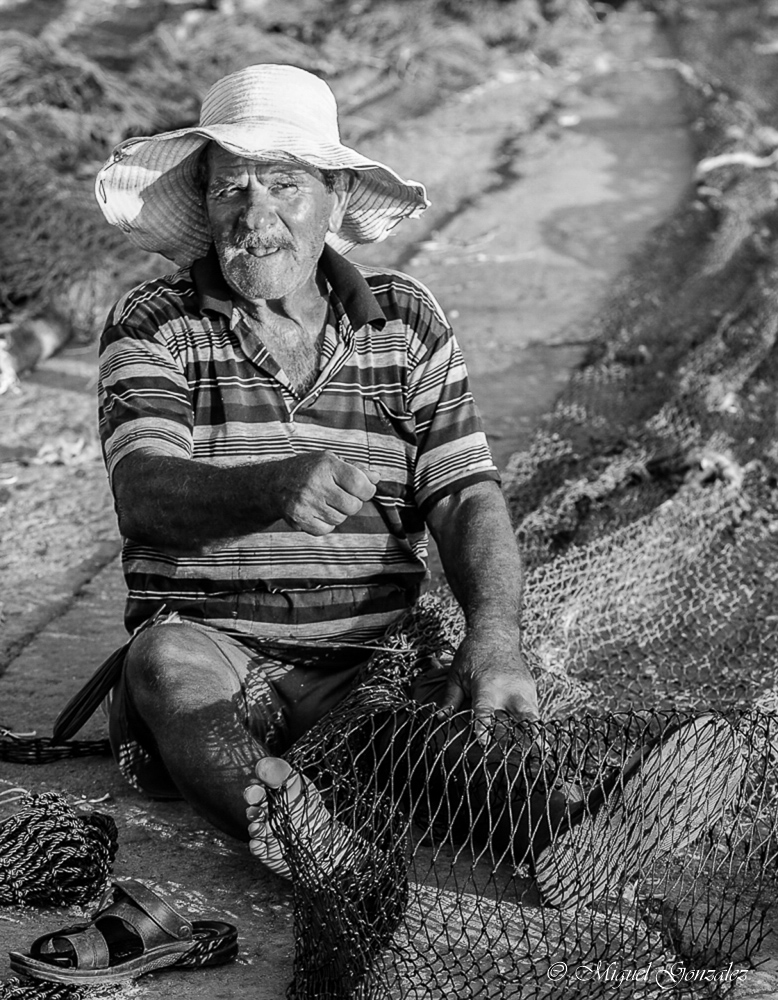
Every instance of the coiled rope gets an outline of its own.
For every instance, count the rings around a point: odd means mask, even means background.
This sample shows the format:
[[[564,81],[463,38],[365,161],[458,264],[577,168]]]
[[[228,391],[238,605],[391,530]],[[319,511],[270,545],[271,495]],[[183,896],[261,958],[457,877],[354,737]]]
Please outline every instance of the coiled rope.
[[[0,823],[0,905],[31,905],[66,906],[85,903],[99,896],[106,888],[118,845],[117,827],[112,817],[98,813],[78,815],[63,795],[56,792],[30,793],[22,789],[8,789],[0,799],[0,805],[18,803],[16,811]]]

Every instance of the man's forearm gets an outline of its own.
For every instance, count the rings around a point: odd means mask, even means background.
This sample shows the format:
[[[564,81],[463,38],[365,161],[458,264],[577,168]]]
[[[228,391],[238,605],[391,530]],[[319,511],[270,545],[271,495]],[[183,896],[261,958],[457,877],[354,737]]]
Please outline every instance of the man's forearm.
[[[230,466],[220,466],[138,450],[121,459],[113,473],[113,487],[122,535],[138,541],[184,551],[198,551],[260,531],[282,519],[291,527],[316,537],[326,535],[358,511],[374,495],[378,472],[344,461],[330,451],[305,452],[281,459]]]
[[[505,503],[499,488],[495,483],[485,482],[469,487],[440,501],[427,519],[438,546],[448,582],[463,610],[470,628],[492,625],[518,628],[521,602],[523,578],[521,560]]]
[[[136,541],[186,550],[202,549],[216,543],[258,531],[282,517],[275,481],[279,476],[282,461],[224,467],[191,460],[136,451],[122,460],[114,472],[114,491],[120,529],[123,535]]]
[[[439,547],[448,581],[465,614],[467,624],[466,633],[451,663],[446,697],[441,706],[442,711],[453,711],[470,704],[477,718],[486,724],[496,712],[504,712],[516,719],[538,719],[539,713],[536,684],[521,654],[520,613],[522,590],[521,560],[502,494],[496,484],[489,482],[474,485],[438,503],[427,520]]]

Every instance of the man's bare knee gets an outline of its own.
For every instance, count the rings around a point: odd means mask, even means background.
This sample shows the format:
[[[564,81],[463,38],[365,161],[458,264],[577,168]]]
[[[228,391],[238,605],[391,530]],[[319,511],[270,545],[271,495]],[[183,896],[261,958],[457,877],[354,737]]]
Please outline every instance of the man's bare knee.
[[[191,704],[202,704],[231,693],[239,687],[237,678],[221,656],[212,640],[203,632],[184,623],[173,623],[149,629],[139,634],[130,646],[125,665],[128,685],[139,707],[166,704],[172,701],[181,708]]]

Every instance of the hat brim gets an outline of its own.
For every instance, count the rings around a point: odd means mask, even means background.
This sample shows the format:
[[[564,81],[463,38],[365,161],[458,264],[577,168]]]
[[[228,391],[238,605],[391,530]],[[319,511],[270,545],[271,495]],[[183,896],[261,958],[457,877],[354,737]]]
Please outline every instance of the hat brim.
[[[234,154],[255,158],[287,158],[323,170],[352,170],[355,178],[342,226],[336,234],[329,234],[327,240],[338,252],[346,252],[355,245],[383,240],[401,220],[420,215],[429,204],[423,184],[403,179],[385,165],[368,158],[343,145],[324,142],[316,136],[275,119],[264,118],[237,123],[185,128],[154,136],[129,139],[119,145],[96,177],[96,197],[108,222],[121,228],[133,243],[143,249],[163,255],[182,267],[205,255],[210,244],[209,228],[198,180],[198,156],[207,143],[213,140]]]

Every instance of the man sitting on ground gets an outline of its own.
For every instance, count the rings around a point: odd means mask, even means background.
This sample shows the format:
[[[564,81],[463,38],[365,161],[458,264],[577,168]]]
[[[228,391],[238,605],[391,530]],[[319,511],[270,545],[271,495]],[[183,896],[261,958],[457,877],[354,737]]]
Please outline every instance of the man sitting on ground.
[[[256,65],[221,79],[205,97],[199,126],[123,142],[99,174],[96,193],[105,216],[139,246],[169,257],[181,270],[133,289],[112,309],[101,341],[100,430],[124,545],[123,564],[129,590],[125,623],[133,634],[110,702],[110,738],[126,778],[154,797],[182,796],[216,827],[236,837],[247,838],[244,793],[259,758],[278,757],[346,696],[375,641],[414,604],[427,578],[427,529],[438,544],[447,579],[464,612],[467,631],[448,671],[426,686],[426,697],[447,713],[467,706],[485,723],[498,711],[523,721],[539,718],[535,684],[520,654],[521,565],[515,539],[455,337],[431,293],[408,275],[355,266],[338,252],[384,238],[393,226],[427,207],[424,188],[341,144],[334,98],[323,80],[292,66]],[[352,647],[332,661],[333,641]],[[258,845],[256,808],[251,836]]]
[[[538,718],[536,691],[519,649],[520,558],[458,345],[437,303],[423,286],[405,275],[355,267],[334,249],[381,239],[397,222],[426,208],[425,189],[340,144],[334,99],[325,82],[295,67],[259,64],[218,81],[204,101],[200,126],[124,143],[100,173],[96,190],[105,216],[140,246],[165,254],[183,269],[131,291],[111,312],[101,342],[100,428],[124,546],[124,568],[129,589],[125,624],[133,631],[164,611],[132,641],[111,709],[111,739],[124,772],[153,795],[182,795],[221,830],[245,838],[242,791],[257,756],[283,750],[344,696],[368,651],[361,649],[346,663],[286,663],[258,652],[254,638],[365,643],[379,638],[415,601],[426,579],[427,526],[438,543],[446,575],[467,617],[467,632],[439,699],[452,709],[469,702],[481,717],[502,709],[519,718]]]

